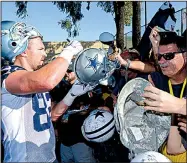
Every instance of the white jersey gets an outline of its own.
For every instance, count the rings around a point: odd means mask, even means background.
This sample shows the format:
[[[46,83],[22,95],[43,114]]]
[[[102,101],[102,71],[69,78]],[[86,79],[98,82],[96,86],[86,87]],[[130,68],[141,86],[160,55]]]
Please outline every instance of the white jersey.
[[[7,76],[12,72],[23,68],[16,66],[9,66],[4,69],[2,77],[2,87],[1,91],[2,97],[2,120],[3,142],[5,153],[4,162],[53,162],[56,160],[55,151],[55,138],[54,129],[52,124],[50,115],[51,109],[51,101],[49,93],[42,93],[23,95],[18,95],[12,94],[6,90],[5,81]]]

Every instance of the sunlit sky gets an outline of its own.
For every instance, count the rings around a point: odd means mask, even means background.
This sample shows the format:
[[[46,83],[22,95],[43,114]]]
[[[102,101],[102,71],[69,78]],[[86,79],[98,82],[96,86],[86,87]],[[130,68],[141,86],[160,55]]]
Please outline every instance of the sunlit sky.
[[[28,15],[25,19],[17,18],[16,13],[17,9],[14,2],[2,2],[2,20],[9,20],[20,21],[25,22],[36,27],[40,31],[44,37],[44,41],[65,41],[68,37],[68,33],[64,30],[58,25],[58,21],[65,18],[67,14],[60,12],[56,6],[51,2],[28,2]],[[97,2],[92,2],[90,6],[90,11],[86,10],[87,3],[84,2],[82,10],[84,17],[80,22],[79,27],[80,27],[79,36],[73,38],[82,41],[93,41],[98,40],[100,34],[106,31],[111,33],[116,34],[116,30],[115,26],[114,17],[110,13],[106,13],[99,7],[97,7]],[[147,23],[150,21],[159,8],[164,2],[147,2]],[[171,2],[176,11],[186,7],[186,2]],[[141,24],[144,25],[145,23],[145,9],[144,7],[146,3],[142,2],[141,20]],[[132,26],[125,26],[125,33],[132,30]],[[179,23],[180,18],[179,13],[176,17]],[[177,25],[176,28],[180,28]]]

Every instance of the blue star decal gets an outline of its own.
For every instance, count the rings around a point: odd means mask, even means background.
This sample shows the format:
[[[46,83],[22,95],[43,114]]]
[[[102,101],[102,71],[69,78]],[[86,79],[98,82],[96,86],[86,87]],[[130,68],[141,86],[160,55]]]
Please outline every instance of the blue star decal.
[[[98,62],[98,54],[96,54],[94,58],[91,58],[86,56],[87,60],[88,58],[89,64],[84,68],[93,68],[94,72],[96,72],[96,70],[97,66],[101,64],[102,63]]]

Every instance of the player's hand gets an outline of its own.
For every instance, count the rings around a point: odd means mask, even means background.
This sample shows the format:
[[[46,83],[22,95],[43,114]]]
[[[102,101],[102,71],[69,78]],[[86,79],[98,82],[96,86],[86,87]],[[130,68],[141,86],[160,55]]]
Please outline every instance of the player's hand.
[[[88,92],[89,91],[93,90],[96,86],[97,85],[93,86],[92,86],[88,84],[84,84],[77,80],[76,80],[72,87],[70,91],[73,96],[79,96],[84,94]]]
[[[89,91],[90,91],[96,87],[96,85],[94,86],[92,86],[88,84],[84,84],[80,82],[77,80],[76,80],[72,87],[67,94],[63,99],[64,104],[68,105],[66,106],[71,106],[73,102],[76,97],[84,94],[88,92]]]
[[[153,47],[158,47],[159,45],[160,40],[160,36],[158,32],[159,32],[159,30],[157,26],[155,26],[152,30],[149,36],[151,42]]]
[[[75,40],[73,41],[71,41],[63,50],[59,55],[59,57],[63,57],[65,59],[70,63],[72,58],[73,58],[73,56],[77,54],[81,51],[83,50],[83,48],[80,42]]]

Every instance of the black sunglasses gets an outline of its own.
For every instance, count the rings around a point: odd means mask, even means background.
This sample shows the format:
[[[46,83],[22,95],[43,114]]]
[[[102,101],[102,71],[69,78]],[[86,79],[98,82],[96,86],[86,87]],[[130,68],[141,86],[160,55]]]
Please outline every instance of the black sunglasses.
[[[184,51],[180,51],[182,52],[171,52],[162,54],[158,53],[158,61],[160,61],[162,57],[166,60],[170,60],[174,58],[175,56],[175,54],[182,53],[186,52]]]
[[[73,71],[69,69],[68,68],[66,72],[69,73],[73,72]]]

